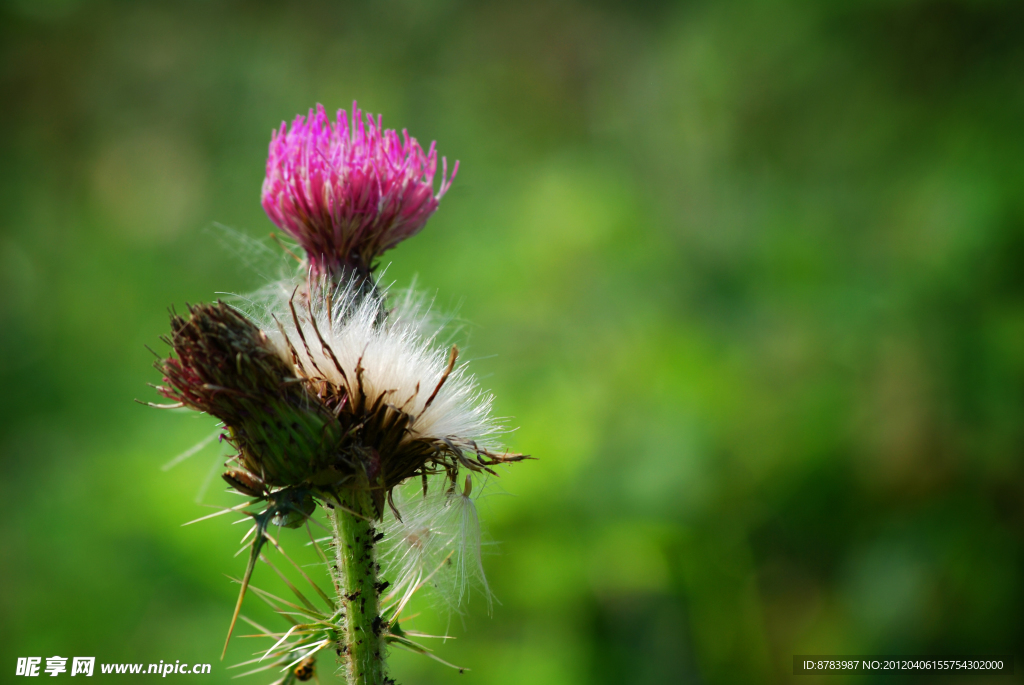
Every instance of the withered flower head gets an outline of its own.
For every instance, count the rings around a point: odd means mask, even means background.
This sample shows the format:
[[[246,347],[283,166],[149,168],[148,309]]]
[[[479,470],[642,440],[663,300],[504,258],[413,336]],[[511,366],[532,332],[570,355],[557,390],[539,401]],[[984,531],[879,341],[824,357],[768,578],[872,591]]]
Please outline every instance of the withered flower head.
[[[423,321],[416,306],[397,308],[384,316],[384,299],[378,294],[365,295],[353,287],[335,288],[324,279],[308,289],[303,306],[292,299],[281,308],[288,313],[270,335],[291,358],[296,372],[338,421],[336,456],[333,468],[315,476],[313,485],[369,489],[378,515],[382,516],[385,501],[397,485],[412,477],[422,477],[425,487],[428,475],[443,474],[454,484],[462,467],[471,471],[490,471],[493,465],[521,460],[526,457],[498,450],[493,438],[502,430],[490,415],[491,396],[480,393],[472,376],[457,361],[458,349],[438,347],[422,335]]]
[[[289,363],[260,329],[241,314],[224,303],[189,306],[189,316],[171,315],[171,336],[167,340],[177,356],[157,362],[156,366],[163,373],[165,384],[157,388],[162,395],[191,408],[211,414],[223,422],[228,437],[239,453],[238,460],[250,474],[235,470],[226,474],[242,485],[239,491],[259,494],[263,485],[248,476],[254,476],[270,487],[281,487],[302,483],[331,461],[332,446],[337,442],[336,421],[322,404],[295,375]]]

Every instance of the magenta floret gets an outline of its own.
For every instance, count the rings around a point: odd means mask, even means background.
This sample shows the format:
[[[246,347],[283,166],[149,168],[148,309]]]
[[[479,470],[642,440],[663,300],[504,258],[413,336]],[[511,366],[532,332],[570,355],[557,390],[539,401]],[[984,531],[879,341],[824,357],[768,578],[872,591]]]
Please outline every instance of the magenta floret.
[[[305,117],[297,115],[289,131],[285,122],[272,134],[261,203],[272,222],[296,239],[307,252],[313,271],[339,274],[346,268],[368,274],[379,255],[421,230],[436,208],[459,170],[457,161],[449,178],[446,159],[442,157],[441,183],[435,195],[433,185],[438,156],[433,142],[427,152],[405,131],[383,130],[381,118],[362,113],[354,102],[351,121],[345,111],[340,109],[332,123],[320,104]]]

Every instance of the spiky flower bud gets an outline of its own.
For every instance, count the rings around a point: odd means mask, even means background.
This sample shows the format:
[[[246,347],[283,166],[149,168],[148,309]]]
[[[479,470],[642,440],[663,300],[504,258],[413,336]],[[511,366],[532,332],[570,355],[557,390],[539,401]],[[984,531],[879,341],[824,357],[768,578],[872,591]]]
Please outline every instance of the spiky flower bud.
[[[330,460],[328,446],[333,443],[335,422],[327,410],[295,376],[287,361],[283,359],[264,332],[238,312],[222,302],[189,307],[189,317],[172,315],[169,342],[177,356],[156,363],[166,384],[157,388],[162,395],[197,410],[211,414],[223,421],[228,437],[239,452],[239,461],[250,473],[268,486],[283,487],[304,482]],[[241,485],[240,492],[256,491],[259,483],[239,472],[228,472]]]
[[[348,270],[367,277],[381,254],[422,229],[457,174],[458,162],[448,178],[446,158],[442,158],[441,184],[436,195],[432,186],[439,159],[433,142],[426,152],[404,129],[401,137],[393,130],[383,130],[381,118],[364,115],[353,102],[351,121],[344,110],[338,110],[335,121],[331,122],[320,104],[305,117],[297,115],[289,130],[285,122],[272,134],[261,203],[272,222],[296,239],[305,250],[314,273],[340,274]]]

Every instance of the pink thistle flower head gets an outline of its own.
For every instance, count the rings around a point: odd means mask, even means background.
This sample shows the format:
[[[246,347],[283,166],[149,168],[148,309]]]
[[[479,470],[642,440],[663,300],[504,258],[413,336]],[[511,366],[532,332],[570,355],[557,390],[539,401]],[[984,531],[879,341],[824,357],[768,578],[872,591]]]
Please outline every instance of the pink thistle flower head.
[[[443,156],[439,191],[433,191],[438,158],[434,142],[426,151],[405,131],[384,130],[381,118],[362,113],[354,101],[351,118],[341,109],[332,122],[320,104],[305,117],[297,115],[289,130],[285,122],[272,135],[262,193],[262,205],[271,221],[298,241],[305,250],[314,273],[340,275],[349,269],[367,277],[381,254],[422,229],[453,181],[458,169],[457,161],[448,177],[447,161]]]

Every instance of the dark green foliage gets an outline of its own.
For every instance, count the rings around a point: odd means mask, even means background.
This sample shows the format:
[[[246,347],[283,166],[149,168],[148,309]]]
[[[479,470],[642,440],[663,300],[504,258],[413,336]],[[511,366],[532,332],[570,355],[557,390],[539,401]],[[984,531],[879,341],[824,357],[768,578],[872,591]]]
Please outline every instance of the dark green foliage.
[[[178,530],[177,524],[210,512],[191,503],[216,457],[203,453],[165,474],[157,466],[213,432],[214,421],[139,408],[131,398],[149,399],[146,345],[166,332],[165,306],[259,287],[248,252],[218,249],[208,227],[218,221],[260,239],[273,229],[258,204],[270,129],[318,101],[333,109],[358,102],[462,161],[459,177],[426,230],[395,249],[387,277],[437,290],[437,306],[471,323],[468,354],[512,427],[509,446],[539,457],[529,468],[507,470],[480,510],[495,546],[483,561],[498,601],[492,620],[475,598],[443,656],[474,670],[465,677],[394,651],[394,675],[402,683],[558,684],[698,682],[788,682],[795,652],[1000,652],[1024,643],[1024,100],[1021,2],[557,2],[203,3],[11,0],[0,9],[0,224],[0,452],[7,500],[0,530],[9,563],[0,564],[2,665],[26,655],[94,655],[109,659],[217,661],[235,587],[223,578],[242,531],[214,521]],[[300,548],[307,532],[284,530],[286,549]],[[232,506],[239,497],[209,491],[202,501]],[[442,632],[425,615],[402,627]],[[228,661],[247,658],[246,641],[234,640]],[[229,683],[230,672],[217,670],[203,683]],[[316,673],[326,683],[334,664],[325,657]]]

